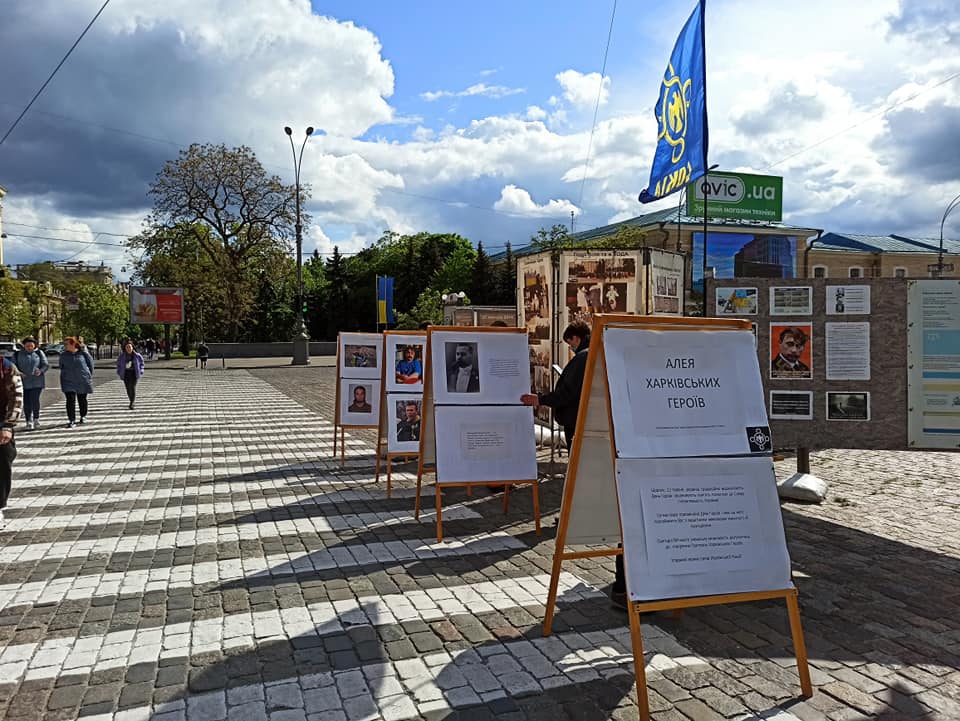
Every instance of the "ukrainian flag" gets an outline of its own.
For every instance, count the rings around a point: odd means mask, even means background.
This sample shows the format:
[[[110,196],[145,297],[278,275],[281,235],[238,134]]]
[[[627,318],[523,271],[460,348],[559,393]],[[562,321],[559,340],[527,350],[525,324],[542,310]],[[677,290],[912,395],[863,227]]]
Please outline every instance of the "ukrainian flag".
[[[390,277],[383,277],[377,276],[377,299],[378,323],[385,325],[395,322],[393,307],[394,278]]]

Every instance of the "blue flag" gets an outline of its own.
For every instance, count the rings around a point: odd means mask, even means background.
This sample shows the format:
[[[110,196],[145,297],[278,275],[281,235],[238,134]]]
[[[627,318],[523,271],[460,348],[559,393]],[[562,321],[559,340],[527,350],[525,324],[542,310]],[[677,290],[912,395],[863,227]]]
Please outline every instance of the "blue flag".
[[[648,187],[640,193],[639,202],[646,203],[656,201],[684,188],[691,182],[704,175],[707,167],[708,141],[704,36],[704,20],[705,0],[700,0],[678,37],[665,72],[655,112],[659,127],[658,141]]]
[[[395,322],[393,306],[394,279],[391,277],[381,277],[377,276],[377,298],[378,320],[378,324],[389,324]]]

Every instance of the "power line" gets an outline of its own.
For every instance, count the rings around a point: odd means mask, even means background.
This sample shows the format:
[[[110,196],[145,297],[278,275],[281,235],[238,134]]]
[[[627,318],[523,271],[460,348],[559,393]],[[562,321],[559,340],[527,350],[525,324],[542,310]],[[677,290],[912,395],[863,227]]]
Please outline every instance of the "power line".
[[[105,0],[100,9],[88,24],[55,68],[30,101],[0,140],[0,146],[17,126],[28,111],[54,77],[107,6],[111,0]]]
[[[613,4],[605,49],[603,59],[597,96],[586,156],[584,164],[584,170],[583,177],[581,181],[577,205],[578,209],[582,207],[583,195],[585,183],[587,177],[590,158],[592,150],[592,144],[597,122],[599,107],[601,101],[605,76],[605,72],[611,41],[617,4],[617,0],[614,0]],[[571,219],[571,231],[573,228],[573,222]]]
[[[103,231],[96,231],[88,229],[62,228],[54,228],[9,221],[4,221],[4,225],[8,225],[31,228],[38,230],[43,230],[55,232],[67,232],[92,233],[95,235],[104,235],[129,238],[130,233],[115,233]]]
[[[960,77],[960,72],[951,76],[900,101],[870,115],[858,122],[797,151],[773,163],[769,164],[759,169],[764,170],[772,168],[797,156],[834,139],[876,118],[881,116],[898,107],[916,98],[925,93]]]

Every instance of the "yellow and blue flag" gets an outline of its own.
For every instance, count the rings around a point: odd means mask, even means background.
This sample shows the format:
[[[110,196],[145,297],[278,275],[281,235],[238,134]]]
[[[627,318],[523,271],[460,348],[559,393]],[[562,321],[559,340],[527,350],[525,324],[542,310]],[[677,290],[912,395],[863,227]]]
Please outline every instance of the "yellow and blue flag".
[[[377,276],[377,297],[378,319],[378,324],[388,324],[395,323],[393,305],[394,283],[394,278],[390,277],[383,277]]]
[[[640,193],[639,202],[646,203],[656,201],[684,188],[706,173],[708,149],[708,131],[706,99],[704,0],[700,0],[682,30],[676,42],[663,78],[655,113],[659,127],[658,141],[648,186]]]

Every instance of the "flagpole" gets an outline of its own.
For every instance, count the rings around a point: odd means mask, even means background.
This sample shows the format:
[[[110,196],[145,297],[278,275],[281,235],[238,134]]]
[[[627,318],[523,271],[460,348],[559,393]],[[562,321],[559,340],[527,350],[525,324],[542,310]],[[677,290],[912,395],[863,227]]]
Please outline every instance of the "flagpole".
[[[375,278],[375,302],[376,324],[376,332],[379,333],[379,298],[380,292],[379,277],[378,274]]]
[[[703,293],[703,306],[702,317],[708,317],[707,283],[707,275],[708,261],[707,257],[708,245],[707,237],[708,231],[708,201],[709,191],[708,174],[711,169],[708,161],[709,143],[708,132],[706,66],[705,23],[705,10],[706,0],[699,0],[700,8],[700,29],[702,49],[702,74],[704,91],[703,120],[703,162],[704,174],[702,183],[704,207],[703,226],[703,256],[702,271]]]

